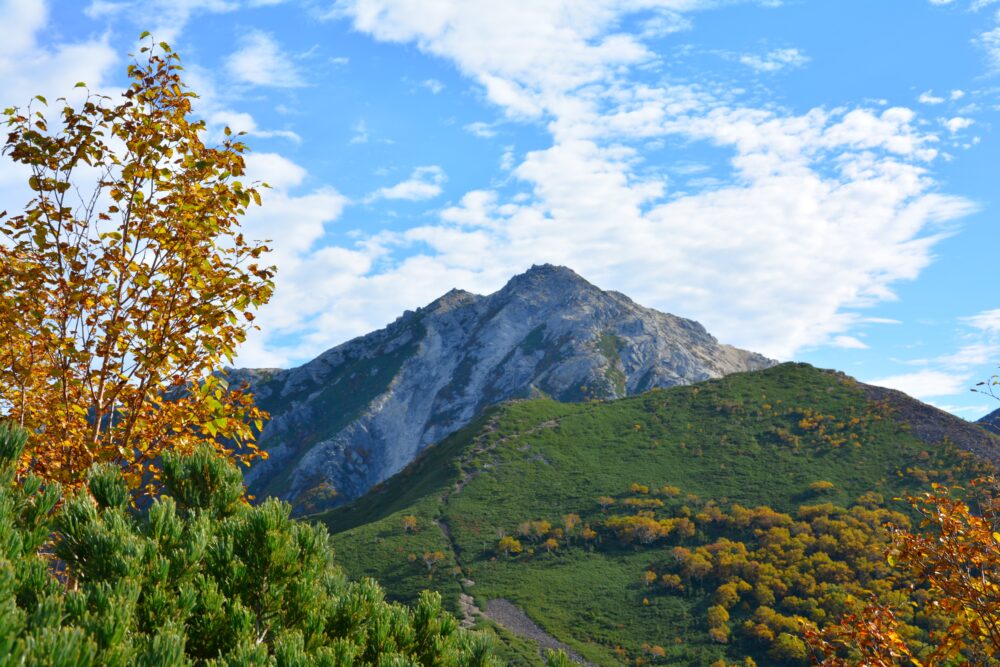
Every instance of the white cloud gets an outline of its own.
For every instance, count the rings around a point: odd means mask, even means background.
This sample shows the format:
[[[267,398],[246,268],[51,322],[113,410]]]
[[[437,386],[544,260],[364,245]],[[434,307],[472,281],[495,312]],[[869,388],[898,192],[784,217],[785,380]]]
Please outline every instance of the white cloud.
[[[1000,335],[1000,309],[994,309],[985,311],[973,316],[968,317],[963,319],[968,325],[987,333],[996,334]]]
[[[465,125],[463,129],[477,137],[484,138],[491,138],[495,136],[496,132],[492,125],[488,123],[480,121],[476,121]]]
[[[95,92],[107,92],[103,88],[112,69],[118,62],[118,55],[110,45],[107,34],[99,38],[42,45],[38,41],[48,24],[49,14],[47,3],[39,0],[25,1],[6,0],[0,3],[0,108],[8,106],[25,106],[34,95],[44,95],[54,106],[56,97],[64,96],[72,100],[81,98],[83,91],[73,88],[77,82],[86,82]]]
[[[981,415],[988,412],[994,406],[990,406],[983,404],[963,406],[948,404],[941,404],[931,401],[930,404],[942,410],[958,415],[964,414]],[[975,416],[969,419],[975,419]]]
[[[500,169],[506,172],[509,171],[513,168],[515,161],[514,151],[513,146],[506,146],[501,156],[500,163]]]
[[[434,94],[438,94],[444,90],[445,86],[443,83],[436,79],[431,78],[423,81],[421,85],[422,85]]]
[[[957,89],[951,91],[949,97],[951,101],[957,101],[965,97],[966,93],[963,90]]]
[[[899,390],[913,397],[920,399],[935,397],[950,396],[969,391],[971,387],[971,377],[966,374],[959,374],[933,370],[925,370],[912,373],[890,376],[868,381],[871,384]]]
[[[117,17],[124,17],[141,30],[148,30],[157,41],[164,41],[175,43],[191,19],[199,14],[213,14],[234,12],[239,9],[282,5],[286,0],[91,0],[84,10],[85,14],[93,19]],[[7,0],[12,4],[30,5],[38,0]]]
[[[962,346],[956,352],[938,357],[934,361],[944,367],[966,369],[990,364],[1000,361],[1000,344],[993,342],[978,342]]]
[[[227,125],[233,132],[246,132],[248,137],[261,138],[281,138],[297,143],[301,143],[301,138],[295,131],[288,129],[271,129],[261,128],[251,114],[233,109],[233,105],[242,102],[242,95],[230,86],[220,86],[220,80],[227,83],[227,77],[218,75],[215,71],[194,65],[185,65],[184,80],[199,96],[193,100],[194,113],[205,120],[207,128],[206,140],[211,143],[221,142],[224,138],[224,129]]]
[[[918,398],[949,396],[968,393],[975,385],[977,380],[988,376],[1000,359],[1000,309],[984,311],[973,316],[960,318],[959,322],[964,327],[959,330],[962,344],[953,352],[930,358],[908,360],[902,363],[913,366],[924,366],[923,370],[913,373],[906,373],[870,381],[871,383],[900,389]],[[951,413],[958,411],[946,406]]]
[[[86,82],[92,92],[112,96],[120,91],[108,87],[109,80],[119,62],[118,55],[109,43],[108,35],[76,41],[42,43],[42,37],[48,33],[49,15],[47,3],[39,0],[30,1],[0,0],[0,108],[33,106],[35,110],[42,110],[52,123],[58,116],[60,106],[56,99],[65,96],[72,105],[78,103],[87,94],[84,89],[74,87],[77,82]],[[0,210],[16,211],[33,196],[27,185],[29,170],[4,156],[0,161]],[[31,98],[40,94],[49,100],[48,108]]]
[[[809,58],[795,48],[776,49],[762,55],[752,54],[743,55],[738,59],[741,63],[759,72],[775,72],[790,67],[801,67],[809,62]]]
[[[643,38],[660,38],[668,36],[678,32],[686,31],[692,29],[692,22],[681,13],[670,11],[665,11],[645,20],[641,24],[641,33]]]
[[[954,134],[973,125],[975,123],[972,119],[965,117],[955,117],[942,121],[944,126],[948,129],[950,133]]]
[[[310,256],[319,283],[334,279],[339,291],[311,290],[311,299],[329,314],[312,319],[298,353],[302,357],[391,321],[402,309],[423,305],[453,285],[484,293],[498,288],[513,274],[543,260],[568,265],[601,286],[622,291],[648,305],[698,319],[722,340],[786,359],[805,345],[862,343],[846,333],[865,319],[863,308],[893,297],[894,283],[915,278],[932,260],[932,247],[951,227],[940,225],[975,210],[970,201],[940,193],[930,170],[940,142],[908,108],[816,108],[800,114],[741,105],[733,92],[688,83],[655,88],[632,78],[632,68],[658,61],[639,35],[617,32],[625,16],[640,9],[686,13],[712,4],[693,0],[633,0],[476,2],[430,4],[416,0],[343,0],[336,11],[357,29],[382,41],[414,44],[423,52],[452,61],[507,117],[542,119],[552,144],[516,157],[505,149],[503,166],[511,168],[510,196],[488,189],[470,191],[433,221],[400,232],[358,233],[353,247],[329,247]],[[708,190],[673,192],[667,179],[644,170],[643,146],[667,140],[700,142],[730,164],[731,175]],[[429,198],[440,194],[443,175],[427,170],[369,197]]]
[[[1000,70],[1000,24],[996,27],[980,34],[976,41],[983,48],[986,53],[990,67],[994,70]]]
[[[830,342],[831,346],[843,349],[868,349],[869,346],[856,337],[844,335],[839,335],[832,338]]]
[[[339,218],[348,199],[329,186],[320,187],[303,194],[292,194],[306,182],[307,170],[282,156],[271,153],[250,153],[247,157],[247,172],[249,179],[267,182],[272,187],[261,191],[263,206],[250,208],[243,222],[243,231],[249,238],[268,241],[272,251],[263,260],[279,266],[274,296],[258,315],[258,322],[268,322],[267,330],[250,332],[248,340],[239,350],[239,364],[251,367],[287,366],[302,361],[303,342],[297,339],[301,332],[310,330],[312,321],[323,314],[334,294],[342,294],[337,276],[340,271],[365,271],[371,267],[352,259],[363,254],[326,248],[321,242],[330,225]],[[307,340],[304,344],[307,349],[312,344]]]
[[[307,174],[305,169],[286,158],[276,153],[249,153],[245,158],[248,176],[253,180],[267,183],[272,189],[281,192],[301,185]]]
[[[257,30],[252,30],[241,38],[241,48],[229,56],[226,61],[227,71],[239,81],[252,85],[284,88],[299,87],[305,85],[301,75],[289,56],[283,52],[279,44],[267,33]]]
[[[369,138],[367,123],[362,119],[354,123],[352,127],[352,135],[349,141],[350,144],[360,144],[367,143]]]
[[[945,98],[934,95],[931,89],[920,94],[917,101],[922,104],[937,105],[945,102]]]
[[[85,11],[91,18],[122,16],[131,20],[134,25],[141,25],[143,30],[149,30],[156,40],[175,43],[190,19],[198,13],[224,13],[234,11],[240,7],[240,3],[234,0],[92,0]]]
[[[213,126],[227,126],[234,132],[245,132],[249,137],[268,138],[273,138],[277,137],[287,139],[296,143],[301,143],[301,138],[296,132],[289,130],[261,130],[252,116],[248,113],[222,109],[212,113],[206,122]]]
[[[442,191],[441,185],[446,179],[444,172],[440,167],[434,165],[417,167],[406,180],[389,187],[381,188],[373,195],[372,199],[385,199],[415,201],[427,200],[439,196]]]

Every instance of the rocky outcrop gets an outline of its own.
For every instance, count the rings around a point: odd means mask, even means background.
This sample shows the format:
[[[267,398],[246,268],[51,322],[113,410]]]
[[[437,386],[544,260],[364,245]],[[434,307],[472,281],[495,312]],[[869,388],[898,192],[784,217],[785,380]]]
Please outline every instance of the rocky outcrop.
[[[249,381],[260,405],[273,415],[260,439],[270,456],[248,472],[251,492],[258,496],[277,495],[294,503],[301,514],[317,511],[354,499],[409,464],[421,449],[462,427],[487,406],[509,399],[545,395],[561,401],[614,398],[771,366],[771,359],[719,343],[697,322],[642,307],[620,293],[600,290],[567,268],[543,264],[513,278],[503,289],[486,297],[455,289],[415,312],[407,312],[386,328],[337,346],[301,367],[288,370],[236,370],[232,375]]]

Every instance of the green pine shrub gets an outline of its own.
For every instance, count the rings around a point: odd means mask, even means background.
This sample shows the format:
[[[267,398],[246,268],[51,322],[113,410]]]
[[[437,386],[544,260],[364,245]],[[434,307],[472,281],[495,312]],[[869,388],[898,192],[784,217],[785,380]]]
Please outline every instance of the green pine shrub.
[[[413,609],[387,602],[381,588],[370,579],[349,583],[333,561],[333,550],[325,527],[292,520],[288,504],[271,499],[252,507],[243,502],[242,474],[208,447],[187,456],[166,454],[163,460],[163,492],[143,510],[132,509],[126,484],[115,466],[96,466],[89,471],[86,488],[61,501],[61,490],[34,477],[16,478],[15,469],[28,435],[18,428],[0,424],[0,665],[36,665],[44,667],[129,666],[285,667],[371,665],[495,666],[491,637],[461,630],[453,616],[443,611],[438,593],[425,593]]]

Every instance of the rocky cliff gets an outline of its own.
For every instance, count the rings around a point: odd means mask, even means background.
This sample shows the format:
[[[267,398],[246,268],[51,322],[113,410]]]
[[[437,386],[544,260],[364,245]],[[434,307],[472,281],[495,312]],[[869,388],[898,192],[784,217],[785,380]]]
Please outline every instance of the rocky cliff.
[[[356,498],[407,465],[421,449],[462,427],[486,406],[509,399],[546,395],[561,401],[614,398],[771,366],[774,362],[760,355],[721,344],[696,322],[640,306],[621,293],[598,289],[567,268],[544,264],[515,277],[501,290],[485,297],[454,289],[417,312],[407,312],[387,327],[337,346],[301,367],[288,370],[236,370],[231,375],[249,380],[260,405],[273,415],[260,440],[270,457],[250,470],[248,477],[254,495],[277,495],[292,502],[300,513],[322,510]]]

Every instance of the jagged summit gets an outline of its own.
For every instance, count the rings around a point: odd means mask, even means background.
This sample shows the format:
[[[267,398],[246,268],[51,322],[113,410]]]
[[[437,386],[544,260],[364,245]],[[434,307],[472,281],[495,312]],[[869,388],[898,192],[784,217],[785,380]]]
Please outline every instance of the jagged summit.
[[[620,293],[603,291],[566,267],[542,264],[512,278],[502,289],[485,297],[454,288],[425,307],[408,312],[387,327],[337,346],[297,369],[265,374],[243,371],[260,405],[273,415],[260,440],[271,456],[247,474],[253,495],[277,495],[295,503],[302,512],[318,510],[353,499],[407,465],[421,449],[453,433],[490,405],[513,398],[546,395],[561,401],[614,398],[774,365],[768,358],[719,343],[697,322],[645,308]]]
[[[568,267],[546,264],[533,266],[525,272],[514,276],[508,282],[495,296],[524,298],[536,301],[570,300],[588,293],[601,293],[602,291]]]
[[[516,287],[521,288],[527,286],[544,287],[549,288],[573,285],[592,288],[594,286],[569,267],[546,263],[533,265],[526,271],[511,278],[504,289]]]
[[[443,295],[433,301],[425,307],[420,311],[442,311],[466,305],[482,299],[482,296],[457,288],[453,288]]]

